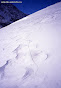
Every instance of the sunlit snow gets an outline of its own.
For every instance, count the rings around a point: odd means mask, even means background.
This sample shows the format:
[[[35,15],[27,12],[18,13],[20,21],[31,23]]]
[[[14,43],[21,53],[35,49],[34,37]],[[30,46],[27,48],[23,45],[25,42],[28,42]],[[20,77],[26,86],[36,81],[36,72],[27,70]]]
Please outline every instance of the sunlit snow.
[[[56,4],[55,4],[37,12],[26,17],[13,23],[6,27],[0,29],[0,88],[61,88],[61,2]]]

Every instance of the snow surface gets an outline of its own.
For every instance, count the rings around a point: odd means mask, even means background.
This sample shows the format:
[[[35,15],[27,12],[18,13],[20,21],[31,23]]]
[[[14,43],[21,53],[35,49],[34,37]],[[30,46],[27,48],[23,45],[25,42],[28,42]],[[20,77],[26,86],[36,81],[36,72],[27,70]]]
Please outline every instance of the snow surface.
[[[61,2],[54,5],[48,7],[42,10],[37,12],[22,19],[13,23],[6,27],[0,29],[0,88],[61,88]]]

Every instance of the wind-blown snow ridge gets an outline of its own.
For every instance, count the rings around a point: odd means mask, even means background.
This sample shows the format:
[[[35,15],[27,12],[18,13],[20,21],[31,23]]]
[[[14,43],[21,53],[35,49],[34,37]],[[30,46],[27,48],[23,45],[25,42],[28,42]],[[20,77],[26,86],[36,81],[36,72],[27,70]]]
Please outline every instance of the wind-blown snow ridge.
[[[61,88],[61,54],[61,19],[61,2],[46,8],[33,14],[26,17],[18,21],[13,23],[10,25],[6,27],[1,29],[0,32],[0,64],[0,68],[5,67],[3,70],[4,74],[2,72],[0,75],[0,88]],[[9,62],[6,66],[7,61],[9,61]]]

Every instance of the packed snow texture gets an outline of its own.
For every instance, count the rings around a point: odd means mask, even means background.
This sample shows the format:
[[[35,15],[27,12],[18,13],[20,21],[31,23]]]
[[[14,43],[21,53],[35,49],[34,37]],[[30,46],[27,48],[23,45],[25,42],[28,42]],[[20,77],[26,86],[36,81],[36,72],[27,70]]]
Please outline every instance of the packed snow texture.
[[[13,23],[6,27],[0,29],[0,88],[61,88],[61,2],[56,4],[55,4],[37,12],[22,19]]]

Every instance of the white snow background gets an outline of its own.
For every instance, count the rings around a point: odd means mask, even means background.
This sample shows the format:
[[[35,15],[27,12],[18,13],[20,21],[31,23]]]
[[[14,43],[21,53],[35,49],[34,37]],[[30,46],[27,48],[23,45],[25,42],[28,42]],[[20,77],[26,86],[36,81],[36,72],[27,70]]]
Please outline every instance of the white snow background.
[[[0,88],[61,88],[61,2],[55,4],[37,12],[30,15],[13,23],[6,27],[0,29]]]

